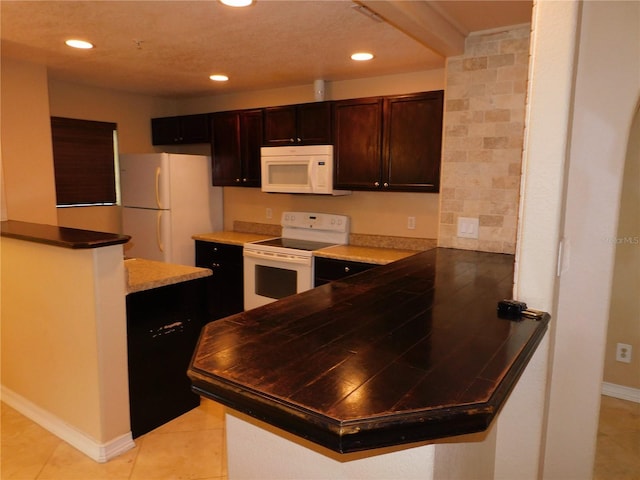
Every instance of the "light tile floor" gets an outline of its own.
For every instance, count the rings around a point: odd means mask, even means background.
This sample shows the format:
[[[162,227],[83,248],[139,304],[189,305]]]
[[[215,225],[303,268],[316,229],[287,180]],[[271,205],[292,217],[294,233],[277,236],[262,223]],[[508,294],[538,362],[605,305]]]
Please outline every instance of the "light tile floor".
[[[224,434],[224,408],[219,404],[203,399],[200,406],[163,426],[135,440],[137,447],[103,465],[95,462],[6,405],[2,403],[0,474],[1,480],[157,480],[161,479],[210,480],[227,480]],[[603,396],[602,401],[594,475],[593,480],[640,480],[640,404]]]
[[[640,480],[640,403],[632,402],[606,396],[602,396],[597,443],[597,450],[593,480]]]
[[[144,435],[135,439],[136,447],[106,463],[97,463],[2,402],[1,424],[0,479],[5,480],[144,480],[167,479],[204,480],[223,480],[227,479],[224,422],[224,408],[219,404],[203,399],[199,407]]]

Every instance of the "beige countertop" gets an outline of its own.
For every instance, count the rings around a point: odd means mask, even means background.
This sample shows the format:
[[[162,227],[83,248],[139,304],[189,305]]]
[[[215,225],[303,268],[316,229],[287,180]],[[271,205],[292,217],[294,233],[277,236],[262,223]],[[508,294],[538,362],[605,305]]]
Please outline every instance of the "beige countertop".
[[[212,275],[212,271],[208,269],[196,267],[166,263],[162,262],[136,258],[124,260],[125,269],[127,276],[127,294],[151,289],[205,277]]]
[[[418,253],[420,251],[389,248],[357,246],[351,245],[340,245],[317,250],[313,252],[314,256],[342,260],[353,261],[376,264],[387,264]]]
[[[436,243],[434,239],[421,239],[398,237],[390,237],[367,235],[356,235],[352,234],[350,240],[352,244],[335,246],[313,251],[314,256],[340,260],[355,261],[376,264],[387,264],[395,261],[435,247]],[[277,237],[279,235],[268,235],[266,229],[256,228],[253,232],[229,231],[222,231],[192,235],[193,240],[197,240],[222,243],[241,246],[246,243]],[[260,231],[265,233],[256,233]]]
[[[241,246],[246,243],[277,237],[279,235],[269,235],[254,233],[250,233],[231,231],[219,231],[210,233],[198,234],[192,236],[193,240],[198,240],[212,242],[216,242],[234,245],[239,245]]]

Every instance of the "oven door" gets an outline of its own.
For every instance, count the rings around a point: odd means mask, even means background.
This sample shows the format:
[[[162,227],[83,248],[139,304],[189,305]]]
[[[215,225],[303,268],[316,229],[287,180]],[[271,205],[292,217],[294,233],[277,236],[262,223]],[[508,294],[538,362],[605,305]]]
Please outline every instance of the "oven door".
[[[311,289],[313,281],[312,257],[286,253],[277,253],[255,250],[245,247],[243,251],[244,289],[244,309],[249,310],[275,301],[281,298]]]

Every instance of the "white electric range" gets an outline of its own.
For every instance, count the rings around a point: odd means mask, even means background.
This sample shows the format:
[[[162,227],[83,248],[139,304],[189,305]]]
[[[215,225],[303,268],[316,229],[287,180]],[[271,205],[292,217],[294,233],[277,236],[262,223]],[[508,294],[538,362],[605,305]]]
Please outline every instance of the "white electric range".
[[[244,309],[248,310],[309,289],[313,288],[314,270],[313,251],[336,245],[348,244],[349,236],[349,217],[340,215],[304,212],[284,212],[281,219],[282,237],[243,244],[244,290]]]

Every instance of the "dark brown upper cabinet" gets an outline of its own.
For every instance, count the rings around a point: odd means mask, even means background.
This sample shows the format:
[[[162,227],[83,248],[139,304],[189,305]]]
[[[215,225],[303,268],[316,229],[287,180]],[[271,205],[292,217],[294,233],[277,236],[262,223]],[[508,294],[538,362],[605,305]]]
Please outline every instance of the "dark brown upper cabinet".
[[[209,143],[210,139],[209,114],[195,114],[191,115],[153,118],[151,121],[152,137],[152,145],[169,145],[186,144]]]
[[[335,102],[334,110],[335,188],[354,190],[406,191],[438,192],[441,157],[443,100],[443,90],[413,94],[342,101]]]
[[[331,102],[316,102],[312,103],[264,108],[264,125],[265,129],[264,146],[272,146],[303,145],[332,144],[331,113]]]
[[[263,137],[263,122],[262,109],[220,112],[211,115],[212,182],[216,186],[234,186],[259,187],[261,183],[260,162],[260,149]]]
[[[443,90],[418,94],[389,97],[384,98],[383,117],[384,132],[382,158],[382,187],[390,190],[439,192],[443,118]]]
[[[382,98],[366,98],[337,101],[334,105],[334,188],[349,190],[368,190],[377,189],[382,175],[381,170],[382,120],[383,102]]]

